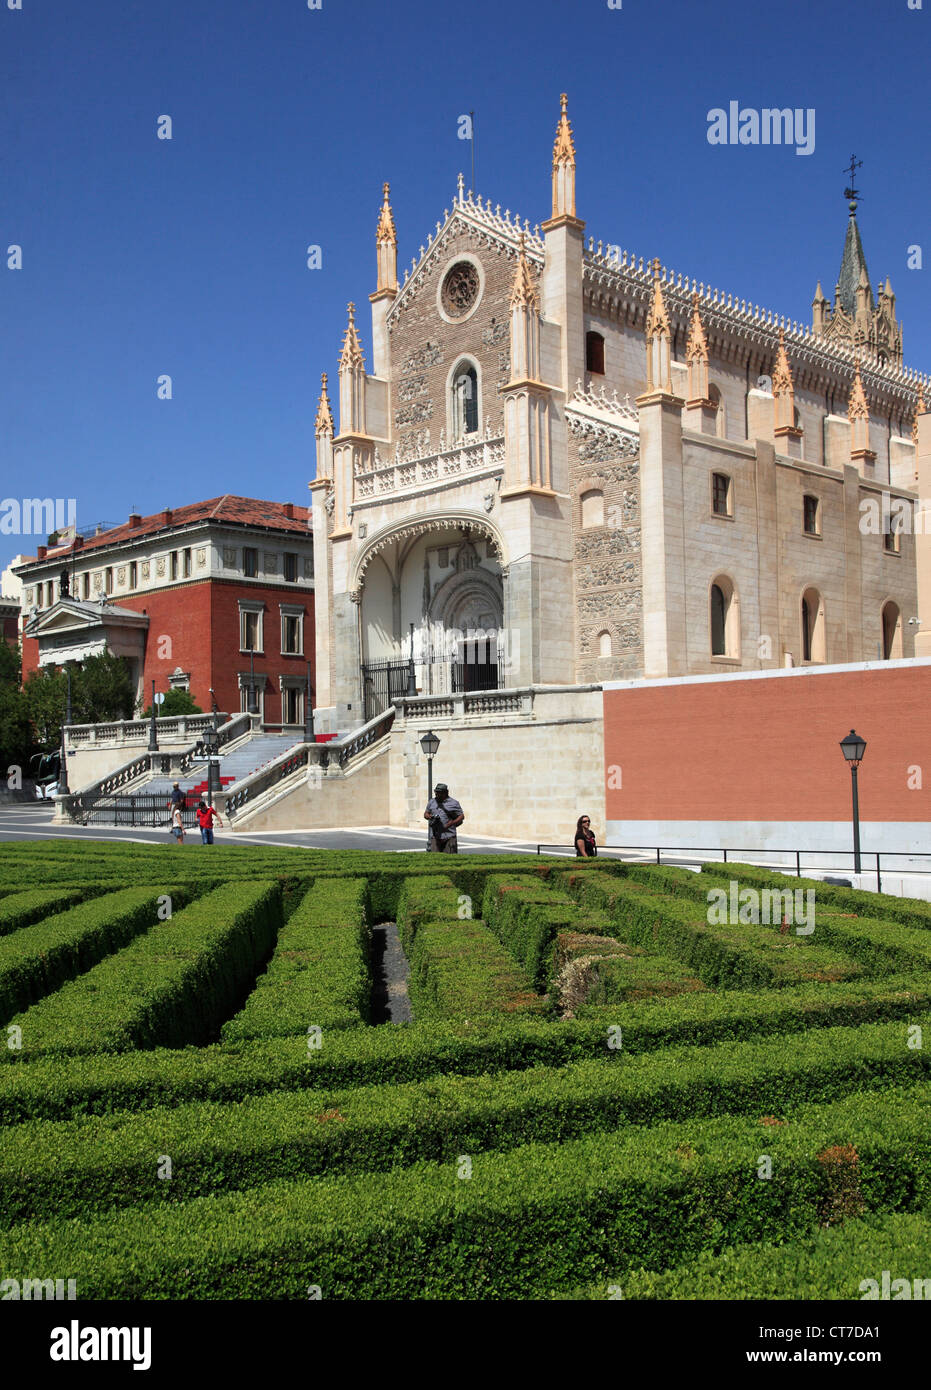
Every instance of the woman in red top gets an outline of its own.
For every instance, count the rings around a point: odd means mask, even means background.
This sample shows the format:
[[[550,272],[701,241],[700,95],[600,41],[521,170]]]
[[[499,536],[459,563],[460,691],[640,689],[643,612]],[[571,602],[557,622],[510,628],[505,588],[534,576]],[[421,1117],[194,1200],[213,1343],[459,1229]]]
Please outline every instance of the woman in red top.
[[[196,809],[196,816],[200,828],[202,844],[214,844],[212,825],[214,821],[222,825],[222,820],[218,813],[201,799]]]

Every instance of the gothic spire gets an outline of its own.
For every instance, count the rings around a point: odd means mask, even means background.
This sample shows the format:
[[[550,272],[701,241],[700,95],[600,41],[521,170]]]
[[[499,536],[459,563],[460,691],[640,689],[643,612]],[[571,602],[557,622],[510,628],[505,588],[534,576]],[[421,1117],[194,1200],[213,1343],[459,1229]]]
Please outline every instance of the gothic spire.
[[[692,315],[686,349],[686,361],[690,363],[694,361],[708,361],[708,347],[701,320],[698,305],[700,300],[696,290],[692,295]]]
[[[315,424],[315,431],[317,435],[327,433],[331,435],[335,432],[331,406],[327,389],[327,373],[322,373],[321,382],[321,390]]]
[[[525,234],[521,232],[519,240],[519,250],[517,267],[513,283],[509,302],[511,307],[517,306],[535,308],[539,306],[539,298],[525,253]]]
[[[383,201],[376,233],[376,239],[377,243],[387,242],[396,245],[397,241],[396,231],[389,199],[390,186],[387,181],[383,185]]]
[[[389,198],[390,186],[386,181],[383,186],[383,200],[376,232],[377,276],[376,296],[384,296],[387,292],[396,293],[398,289],[397,272],[397,236]]]
[[[849,204],[850,210],[846,236],[838,280],[837,294],[840,306],[849,319],[854,319],[857,307],[857,290],[861,283],[861,277],[865,276],[865,282],[868,293],[868,307],[871,312],[874,307],[873,296],[866,263],[865,255],[856,218],[857,204],[852,198]]]
[[[354,315],[355,307],[351,301],[348,305],[349,322],[346,330],[339,360],[340,369],[364,368],[364,358],[361,345],[355,325]]]
[[[672,396],[671,365],[671,336],[669,322],[660,280],[660,262],[656,257],[652,263],[653,275],[652,299],[646,327],[647,367],[647,392],[662,392]]]
[[[851,388],[848,404],[848,417],[851,421],[869,419],[869,410],[861,375],[859,358],[857,358],[854,381]]]
[[[571,128],[567,113],[568,98],[566,93],[561,93],[561,112],[554,145],[552,171],[553,218],[564,217],[576,218],[575,189],[576,157]]]

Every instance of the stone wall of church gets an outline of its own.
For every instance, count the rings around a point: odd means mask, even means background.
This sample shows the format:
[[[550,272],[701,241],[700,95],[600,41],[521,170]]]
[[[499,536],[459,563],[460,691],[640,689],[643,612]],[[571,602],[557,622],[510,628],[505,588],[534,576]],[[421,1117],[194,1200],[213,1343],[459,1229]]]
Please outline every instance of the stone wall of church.
[[[496,435],[503,431],[503,417],[499,389],[510,376],[508,299],[515,271],[515,258],[474,228],[463,226],[442,241],[420,267],[416,292],[392,312],[389,323],[391,374],[389,409],[392,453],[396,441],[403,453],[423,453],[437,446],[442,431],[449,440],[449,380],[452,369],[463,355],[473,358],[479,368],[479,430],[488,418]],[[452,321],[445,321],[438,308],[438,292],[451,265],[470,257],[480,263],[481,292],[474,308]]]
[[[576,620],[576,680],[585,682],[640,675],[643,666],[641,536],[639,465],[636,438],[613,430],[577,425],[569,433],[570,490],[573,543],[574,597]],[[587,492],[603,493],[603,520],[597,525],[583,525],[582,496]],[[600,636],[604,632],[610,636],[611,656],[600,656]]]

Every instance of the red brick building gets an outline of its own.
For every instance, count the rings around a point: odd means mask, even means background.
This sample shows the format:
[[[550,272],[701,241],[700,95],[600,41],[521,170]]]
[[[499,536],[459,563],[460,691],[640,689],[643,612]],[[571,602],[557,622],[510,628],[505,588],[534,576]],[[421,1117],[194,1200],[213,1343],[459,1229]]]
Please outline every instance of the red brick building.
[[[17,647],[19,642],[19,633],[18,628],[20,613],[20,606],[16,600],[4,598],[0,600],[0,637],[11,647]]]
[[[145,517],[133,513],[122,526],[54,548],[38,547],[38,558],[17,568],[24,587],[25,629],[23,675],[41,666],[80,660],[107,649],[126,658],[139,700],[148,705],[153,679],[156,691],[184,688],[205,711],[211,708],[211,689],[221,711],[247,709],[253,668],[258,706],[266,725],[302,725],[308,661],[313,683],[314,623],[313,541],[308,507],[226,496]]]

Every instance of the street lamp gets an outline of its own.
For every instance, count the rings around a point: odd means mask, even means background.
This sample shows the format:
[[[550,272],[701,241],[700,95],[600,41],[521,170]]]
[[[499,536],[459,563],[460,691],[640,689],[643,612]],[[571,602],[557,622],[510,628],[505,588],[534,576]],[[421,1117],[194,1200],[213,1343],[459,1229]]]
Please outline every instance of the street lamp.
[[[65,668],[67,687],[65,720],[62,727],[59,780],[58,781],[58,794],[64,796],[71,795],[67,776],[65,731],[72,721],[72,701],[70,668],[66,663]]]
[[[254,648],[250,647],[250,678],[248,704],[248,714],[253,715],[258,714],[258,703],[256,693],[254,667]]]
[[[306,743],[315,743],[315,733],[312,700],[311,669],[311,664],[307,661],[306,673],[305,708],[304,739]]]
[[[860,874],[861,868],[860,836],[857,770],[866,750],[866,741],[853,730],[839,743],[844,756],[850,765],[852,782],[852,799],[854,858],[854,871]]]
[[[213,723],[214,730],[218,730],[218,705],[215,698],[215,694],[213,688],[209,688],[209,692],[211,696]]]
[[[208,763],[208,775],[207,784],[208,803],[212,808],[214,801],[214,796],[216,785],[218,781],[216,765],[218,761],[218,736],[216,730],[208,726],[203,732],[203,742]]]
[[[155,680],[152,678],[151,685],[152,693],[150,727],[148,747],[148,752],[158,752],[159,748],[157,735],[156,716],[155,687]]]
[[[440,740],[431,730],[421,736],[420,743],[421,747],[428,760],[428,801],[433,795],[433,781],[432,762],[439,748]]]
[[[416,689],[415,670],[413,654],[414,646],[414,623],[410,621],[410,647],[408,671],[408,675],[407,698],[416,698]]]

